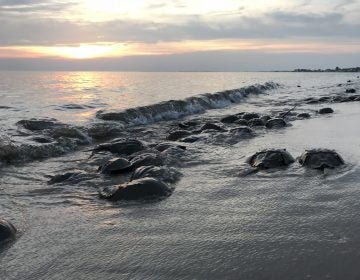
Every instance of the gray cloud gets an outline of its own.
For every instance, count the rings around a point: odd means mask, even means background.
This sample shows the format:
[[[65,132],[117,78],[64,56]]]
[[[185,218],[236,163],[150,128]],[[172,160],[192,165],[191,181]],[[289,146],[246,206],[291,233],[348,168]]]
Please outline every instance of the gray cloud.
[[[34,4],[34,2],[37,3],[33,0],[0,0],[0,6],[8,6],[25,5]]]
[[[88,26],[84,29],[79,25],[70,22],[45,19],[35,20],[31,21],[26,24],[22,21],[17,20],[15,21],[8,21],[0,19],[0,36],[2,39],[0,44],[3,46],[18,45],[44,45],[65,44],[69,44],[81,42],[83,40],[96,41],[95,37],[86,35],[90,31]]]
[[[3,17],[11,18],[15,16],[20,14],[23,16],[27,16],[27,13],[39,13],[43,16],[49,15],[45,12],[56,12],[63,11],[78,4],[75,2],[63,2],[51,0],[45,1],[41,1],[39,4],[39,1],[27,0],[0,0],[0,15]],[[32,20],[31,15],[29,17],[24,19]]]
[[[248,14],[246,7],[241,7],[237,10],[228,12],[213,13],[205,15],[181,15],[173,16],[164,23],[168,15],[163,15],[163,20],[161,24],[155,21],[115,20],[104,22],[80,22],[56,19],[51,15],[55,15],[78,4],[74,1],[49,0],[45,1],[23,0],[0,0],[0,46],[23,45],[47,45],[93,43],[100,41],[117,42],[124,42],[128,41],[149,43],[158,42],[189,40],[234,39],[280,39],[309,38],[337,40],[360,39],[360,19],[354,22],[345,21],[346,13],[340,8],[336,11],[306,13],[283,10],[277,10],[256,16]],[[164,1],[159,1],[148,8],[157,9],[170,4]],[[354,0],[337,1],[341,7],[354,4]],[[184,5],[180,0],[171,2],[171,5]],[[302,2],[302,6],[311,5],[312,1],[308,0]]]
[[[297,24],[300,23],[305,25],[312,24],[310,25],[325,24],[330,24],[336,22],[340,22],[343,16],[341,13],[337,13],[317,14],[308,14],[292,13],[280,11],[278,11],[271,14],[270,13],[270,17],[275,20],[284,23],[288,23],[292,24],[293,23]]]
[[[42,45],[65,44],[75,44],[85,42],[109,41],[114,42],[121,41],[148,42],[189,40],[230,39],[261,39],[314,37],[319,38],[360,38],[360,23],[350,24],[342,22],[344,15],[340,13],[306,14],[280,11],[276,11],[259,17],[253,17],[240,15],[232,17],[231,21],[219,22],[214,21],[210,22],[201,16],[187,16],[185,21],[182,17],[182,23],[163,23],[116,20],[106,22],[90,23],[81,23],[51,19],[30,19],[26,17],[14,18],[0,18],[0,31],[1,45]]]
[[[342,2],[335,6],[336,9],[340,9],[346,7],[350,5],[358,3],[357,2],[357,0],[343,0]]]

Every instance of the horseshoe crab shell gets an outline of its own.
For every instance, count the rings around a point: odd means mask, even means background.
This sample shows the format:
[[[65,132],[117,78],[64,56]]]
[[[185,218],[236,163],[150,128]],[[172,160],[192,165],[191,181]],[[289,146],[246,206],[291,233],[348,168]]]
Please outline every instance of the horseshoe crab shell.
[[[251,166],[257,168],[263,168],[265,169],[286,166],[294,162],[295,161],[291,154],[284,149],[268,149],[270,150],[265,150],[258,152],[251,157],[248,161]]]
[[[336,151],[327,149],[314,149],[310,150],[306,150],[298,159],[299,163],[304,166],[315,169],[334,168],[344,164],[344,160],[342,158]]]

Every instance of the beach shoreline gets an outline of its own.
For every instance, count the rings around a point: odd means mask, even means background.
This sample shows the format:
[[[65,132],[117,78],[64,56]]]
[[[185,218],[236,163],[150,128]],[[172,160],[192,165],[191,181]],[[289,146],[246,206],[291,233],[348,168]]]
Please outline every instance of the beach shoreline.
[[[355,279],[360,272],[356,266],[359,222],[357,216],[360,207],[359,162],[358,141],[360,133],[357,123],[360,116],[359,102],[347,98],[357,95],[360,83],[352,77],[353,82],[347,83],[348,78],[341,77],[343,86],[336,86],[341,82],[326,80],[317,85],[309,75],[304,81],[299,78],[256,95],[250,95],[241,102],[172,120],[163,120],[126,128],[122,127],[121,134],[86,144],[82,147],[56,157],[7,165],[1,167],[1,211],[3,216],[9,218],[19,230],[17,240],[0,255],[0,274],[10,279],[115,279],[119,278],[180,279],[265,279]],[[171,184],[175,188],[170,196],[156,202],[109,202],[98,198],[98,190],[105,186],[110,186],[126,182],[129,177],[101,175],[97,168],[108,155],[95,154],[91,159],[89,149],[118,137],[136,138],[148,145],[165,142],[186,146],[186,151],[172,150],[166,154],[166,164],[182,174]],[[329,170],[313,170],[300,165],[297,161],[287,167],[264,170],[253,173],[244,172],[251,168],[247,162],[248,157],[264,149],[286,149],[295,159],[310,148],[333,148],[344,158],[345,166]],[[284,118],[288,126],[282,128],[250,127],[255,133],[250,138],[230,131],[243,125],[220,122],[225,117],[241,113],[239,119],[243,119],[244,112]],[[49,176],[60,174],[77,169],[96,177],[81,177],[77,182],[66,181],[48,186]],[[171,133],[179,129],[192,131],[192,136],[202,136],[194,143],[165,140]],[[197,131],[206,123],[217,124],[228,131]],[[318,114],[319,110],[330,106],[334,112],[330,114]],[[299,118],[298,114],[310,113],[310,118]],[[345,93],[348,88],[356,88],[356,93]],[[199,122],[193,127],[185,128],[191,122]],[[339,95],[348,99],[339,100]]]

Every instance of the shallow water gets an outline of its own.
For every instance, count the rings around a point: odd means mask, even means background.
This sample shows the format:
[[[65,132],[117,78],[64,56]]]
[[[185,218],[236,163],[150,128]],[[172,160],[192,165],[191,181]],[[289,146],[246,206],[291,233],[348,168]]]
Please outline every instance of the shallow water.
[[[360,209],[359,156],[360,129],[358,125],[360,115],[359,102],[343,103],[299,104],[295,112],[311,112],[312,118],[305,120],[289,120],[292,126],[276,130],[255,129],[256,137],[229,142],[227,136],[220,134],[198,142],[185,144],[188,150],[172,165],[183,174],[170,197],[154,202],[109,203],[99,199],[97,193],[100,186],[121,182],[122,178],[108,179],[96,173],[97,166],[88,159],[90,152],[85,152],[95,140],[68,151],[60,157],[4,163],[0,171],[0,205],[1,217],[11,220],[19,230],[17,241],[2,249],[0,256],[0,279],[357,279],[360,272],[357,264],[360,224],[357,217]],[[14,97],[1,99],[4,106],[17,107],[20,111],[2,112],[3,135],[13,138],[19,143],[28,136],[15,136],[19,131],[15,123],[21,119],[51,117],[63,122],[86,127],[97,121],[94,114],[98,110],[122,110],[172,99],[180,99],[207,92],[213,93],[258,83],[275,82],[281,86],[245,98],[237,103],[222,105],[195,115],[186,115],[185,120],[198,119],[203,121],[242,111],[265,113],[287,110],[304,98],[324,96],[344,91],[348,87],[359,89],[360,84],[355,74],[297,73],[84,73],[17,73],[1,72],[2,92]],[[306,149],[318,147],[336,149],[346,161],[346,166],[333,170],[318,171],[305,169],[296,163],[287,168],[264,171],[246,175],[246,157],[263,148],[285,148],[296,158]],[[150,143],[161,141],[178,120],[166,120],[134,127],[123,126],[123,136],[137,137]],[[48,177],[74,168],[85,170],[95,177],[75,184],[47,185]],[[93,104],[95,108],[56,110],[56,106],[68,103],[86,105]],[[333,107],[335,114],[318,116],[314,111],[327,106]],[[95,97],[81,99],[89,92]],[[77,89],[70,81],[81,84]],[[42,102],[35,102],[41,96]]]

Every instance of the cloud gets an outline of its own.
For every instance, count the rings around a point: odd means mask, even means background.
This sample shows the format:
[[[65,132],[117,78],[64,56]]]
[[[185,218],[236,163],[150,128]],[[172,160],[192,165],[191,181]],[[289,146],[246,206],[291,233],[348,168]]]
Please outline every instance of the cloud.
[[[30,13],[29,18],[24,18],[31,20],[31,13],[33,17],[35,13],[37,14],[35,18],[49,16],[48,12],[61,12],[71,7],[78,5],[78,3],[74,2],[64,2],[51,0],[45,1],[41,1],[39,4],[39,1],[27,0],[0,0],[0,16],[6,17],[10,19],[16,15],[18,16],[20,13],[23,17]]]
[[[275,11],[259,16],[249,16],[239,15],[226,20],[222,19],[218,21],[201,16],[188,16],[180,19],[174,18],[173,22],[159,23],[155,22],[128,20],[115,20],[104,22],[74,22],[67,20],[63,20],[43,18],[37,19],[25,17],[7,18],[0,17],[0,45],[47,45],[93,43],[101,41],[106,42],[144,42],[151,43],[167,41],[224,39],[270,39],[279,38],[284,39],[289,38],[323,38],[332,40],[337,39],[346,40],[360,37],[360,23],[347,23],[343,21],[344,15],[339,12],[332,12],[320,14],[306,14],[282,11]]]
[[[94,44],[100,42],[156,45],[169,42],[174,43],[179,42],[179,47],[173,49],[181,52],[182,41],[198,41],[206,44],[206,41],[217,40],[232,40],[245,41],[249,40],[266,41],[279,40],[280,43],[309,42],[314,41],[324,45],[343,44],[345,50],[352,51],[348,43],[360,42],[360,17],[355,16],[360,10],[359,4],[355,1],[349,0],[334,0],[333,4],[338,8],[335,12],[333,8],[325,9],[325,2],[320,5],[323,0],[305,0],[297,3],[299,8],[295,10],[291,10],[284,8],[274,8],[265,12],[252,13],[247,4],[234,10],[223,11],[200,14],[173,14],[165,15],[161,14],[163,7],[183,7],[185,2],[178,0],[170,3],[161,0],[149,2],[148,8],[159,13],[159,17],[138,19],[125,18],[94,22],[86,20],[78,20],[60,16],[66,9],[74,9],[80,2],[55,0],[40,1],[20,0],[0,0],[0,47],[23,46],[75,46],[83,43]],[[314,6],[316,1],[319,6]],[[352,15],[351,20],[348,15]],[[204,51],[208,49],[204,46]]]
[[[34,4],[34,1],[36,4],[36,1],[32,0],[0,0],[0,6],[8,6],[25,5]]]

